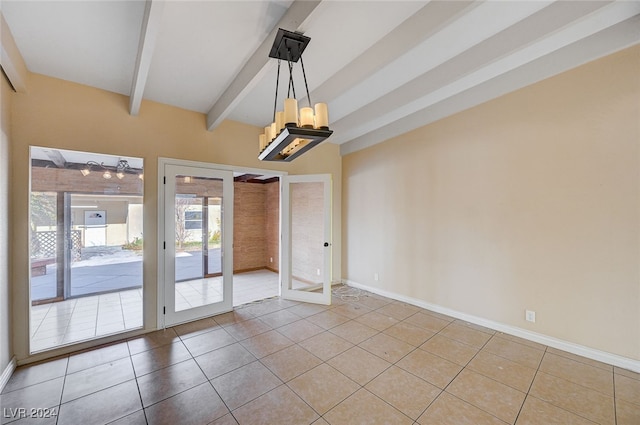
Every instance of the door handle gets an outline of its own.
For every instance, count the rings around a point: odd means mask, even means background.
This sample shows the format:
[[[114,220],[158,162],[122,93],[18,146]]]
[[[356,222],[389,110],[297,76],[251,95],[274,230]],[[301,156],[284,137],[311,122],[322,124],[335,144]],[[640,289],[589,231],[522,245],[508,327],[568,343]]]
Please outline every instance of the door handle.
[[[328,241],[327,243],[326,241],[324,244],[324,247],[328,247],[329,245]]]

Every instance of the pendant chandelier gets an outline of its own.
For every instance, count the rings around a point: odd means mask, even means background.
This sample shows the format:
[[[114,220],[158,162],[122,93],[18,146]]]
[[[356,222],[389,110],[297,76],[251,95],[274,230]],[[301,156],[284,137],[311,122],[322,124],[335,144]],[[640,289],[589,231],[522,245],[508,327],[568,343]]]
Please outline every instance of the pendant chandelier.
[[[278,59],[278,63],[273,116],[272,124],[265,126],[264,133],[259,136],[260,160],[269,161],[291,161],[325,140],[333,133],[328,124],[328,108],[326,103],[317,103],[312,109],[304,65],[302,59],[302,53],[311,39],[301,34],[279,29],[270,52],[269,57]],[[299,109],[293,78],[293,66],[300,60],[308,106]],[[287,93],[282,110],[278,110],[278,94],[281,63],[284,59],[287,63],[289,74]]]

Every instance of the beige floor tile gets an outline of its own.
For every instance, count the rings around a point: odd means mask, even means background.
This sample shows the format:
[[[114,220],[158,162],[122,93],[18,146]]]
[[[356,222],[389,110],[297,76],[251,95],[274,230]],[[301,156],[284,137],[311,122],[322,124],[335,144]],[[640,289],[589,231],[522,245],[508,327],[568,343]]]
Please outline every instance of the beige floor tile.
[[[449,361],[420,349],[412,352],[398,362],[396,365],[440,388],[443,389],[449,384],[462,369],[462,367]]]
[[[60,377],[65,375],[68,362],[68,356],[62,358],[54,359],[44,362],[31,364],[19,367],[15,370],[2,392],[6,393],[32,385]]]
[[[288,310],[279,310],[260,317],[260,321],[261,320],[270,326],[275,329],[280,327],[294,322],[301,319],[301,317],[293,313]]]
[[[312,337],[325,331],[324,329],[317,325],[305,319],[300,320],[292,323],[278,328],[277,332],[278,332],[294,342],[300,342]]]
[[[193,359],[182,362],[137,378],[139,391],[144,407],[149,406],[179,393],[194,387],[206,381],[206,377]]]
[[[392,366],[367,384],[365,388],[400,411],[414,420],[418,418],[438,395],[442,392],[440,389],[432,385],[410,373],[396,366]]]
[[[183,340],[184,345],[188,349],[192,356],[198,356],[210,351],[235,343],[236,341],[224,328],[219,328],[212,331],[200,334]]]
[[[65,379],[65,383],[62,395],[62,403],[64,403],[124,382],[134,378],[132,363],[130,358],[124,358],[67,375]]]
[[[356,346],[330,359],[327,363],[335,368],[359,384],[364,385],[381,373],[392,364]]]
[[[539,349],[495,335],[483,348],[483,350],[505,358],[530,368],[537,369],[544,355],[544,349]]]
[[[33,408],[50,408],[59,406],[63,389],[64,377],[61,377],[42,382],[0,395],[0,406],[3,414],[0,417],[0,423],[5,423],[15,419],[11,413],[13,409],[25,408],[27,413]]]
[[[440,334],[447,337],[477,348],[480,348],[485,345],[492,335],[486,333],[461,324],[458,321],[449,325],[439,332]]]
[[[214,316],[213,319],[217,325],[225,327],[228,326],[251,319],[256,317],[244,308],[237,308],[233,310],[233,311]]]
[[[602,425],[611,425],[615,424],[614,402],[613,398],[605,395],[601,392],[596,391],[546,373],[539,371],[536,376],[530,391],[530,395],[598,423]]]
[[[298,424],[303,425],[312,423],[319,417],[316,413],[290,389],[287,386],[283,385],[271,391],[246,404],[233,412],[233,414],[240,425],[253,425],[290,424]]]
[[[322,305],[306,303],[301,303],[301,304],[288,308],[288,312],[289,311],[302,317],[307,317],[319,313],[328,309],[329,307]]]
[[[609,371],[613,371],[613,366],[594,360],[590,359],[571,353],[551,347],[548,347],[546,351],[549,353],[554,354],[586,364],[595,367]]]
[[[437,334],[420,346],[421,349],[437,355],[459,365],[464,366],[478,353],[479,349],[449,338]]]
[[[147,420],[145,416],[144,410],[142,409],[128,415],[113,422],[109,423],[109,425],[147,425]],[[34,425],[45,425],[40,423],[39,423]]]
[[[204,333],[217,329],[220,327],[218,323],[211,318],[207,318],[179,325],[172,328],[181,339],[185,339]]]
[[[194,358],[208,379],[212,379],[248,364],[256,360],[254,356],[239,343],[235,343],[210,352]]]
[[[320,415],[324,415],[325,413],[359,389],[359,385],[332,367],[325,363],[320,365],[290,381],[287,385]]]
[[[447,392],[491,414],[508,423],[514,422],[525,398],[525,393],[516,390],[503,384],[479,374],[465,369],[456,378],[447,388]]]
[[[293,344],[291,340],[274,330],[272,330],[244,340],[241,343],[246,349],[252,353],[255,357],[260,358],[276,352]]]
[[[157,348],[142,352],[131,356],[131,360],[133,364],[136,376],[140,376],[189,359],[191,355],[182,342],[179,341],[172,344],[161,346]]]
[[[115,360],[121,359],[129,356],[129,350],[126,342],[121,342],[100,347],[75,354],[72,354],[69,358],[67,373],[72,373]]]
[[[378,313],[390,316],[400,321],[404,320],[409,317],[421,310],[419,308],[411,305],[399,302],[392,302],[376,310]]]
[[[304,348],[322,360],[326,361],[347,350],[353,346],[353,344],[329,332],[323,332],[299,343]]]
[[[505,425],[505,422],[490,414],[444,391],[429,407],[417,421],[420,425]]]
[[[531,348],[537,349],[543,351],[547,351],[547,346],[542,344],[512,335],[501,332],[496,332],[495,337],[501,338],[527,346]]]
[[[451,323],[451,320],[446,320],[420,311],[404,320],[407,322],[433,332],[438,332]]]
[[[405,322],[401,322],[394,325],[383,331],[386,334],[410,344],[415,347],[419,346],[435,335],[435,333],[415,325]]]
[[[632,403],[622,400],[616,400],[616,413],[617,425],[635,425],[640,424],[640,405]]]
[[[219,395],[221,396],[227,407],[233,410],[279,386],[283,383],[262,364],[256,361],[212,380],[210,380]]]
[[[129,415],[141,409],[142,407],[138,390],[135,380],[129,381],[63,404],[60,409],[57,423],[61,425],[71,425],[100,424],[108,423]]]
[[[336,313],[331,310],[327,310],[317,314],[307,317],[307,320],[312,323],[325,329],[330,329],[334,327],[338,326],[350,320],[349,318],[343,315]]]
[[[251,337],[268,331],[272,329],[269,325],[256,318],[238,322],[225,327],[224,330],[227,332],[237,340],[240,341]]]
[[[167,329],[161,330],[149,333],[142,336],[127,340],[128,347],[131,355],[135,354],[175,342],[180,340],[174,329],[169,328]]]
[[[362,324],[358,322],[352,320],[341,325],[331,329],[330,332],[354,344],[358,344],[378,333],[378,331]]]
[[[640,380],[640,373],[638,373],[628,370],[617,367],[614,367],[614,372],[616,375],[620,375],[628,377],[636,380]]]
[[[382,307],[392,302],[390,299],[379,296],[369,293],[363,293],[357,298],[359,299],[354,302],[374,310]]]
[[[595,425],[595,423],[577,415],[531,396],[528,396],[518,417],[515,425],[536,425],[540,424],[551,425]]]
[[[621,375],[617,375],[615,378],[615,397],[628,402],[630,402],[640,406],[640,381]]]
[[[220,418],[217,419],[209,424],[207,425],[238,425],[238,423],[235,419],[232,414],[228,413],[230,414],[225,415]]]
[[[146,416],[150,424],[165,425],[169,425],[189,423],[196,424],[196,423],[207,424],[216,419],[226,415],[229,411],[208,381],[200,385],[164,400],[145,409]]]
[[[561,356],[546,352],[539,369],[544,372],[567,380],[594,390],[599,391],[609,396],[613,396],[613,370],[606,370],[599,368]]]
[[[365,389],[361,389],[327,413],[324,417],[331,425],[375,424],[411,425],[414,421],[406,416]]]
[[[412,345],[388,335],[380,333],[365,341],[358,345],[362,348],[393,364],[398,361],[403,357],[415,349]]]
[[[283,381],[286,382],[306,372],[322,363],[322,360],[313,355],[299,345],[293,345],[275,353],[262,358],[261,362],[266,366],[277,376]]]
[[[379,313],[375,311],[372,311],[356,318],[356,321],[376,330],[382,331],[399,322],[398,320],[388,315],[384,315]]]
[[[492,336],[496,334],[496,333],[497,332],[492,329],[476,324],[462,320],[456,318],[453,322],[459,325],[463,326],[476,330],[492,335]]]
[[[502,357],[487,352],[481,351],[468,364],[467,369],[472,370],[525,393],[528,392],[537,370],[526,367]]]
[[[340,314],[351,319],[353,319],[363,315],[372,311],[371,309],[362,305],[348,303],[341,305],[330,310],[335,313]]]

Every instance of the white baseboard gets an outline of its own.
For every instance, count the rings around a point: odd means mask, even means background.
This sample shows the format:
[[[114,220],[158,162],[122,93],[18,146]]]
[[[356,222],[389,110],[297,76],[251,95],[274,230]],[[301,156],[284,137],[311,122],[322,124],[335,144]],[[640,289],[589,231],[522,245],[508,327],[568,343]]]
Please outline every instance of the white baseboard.
[[[0,376],[0,393],[3,391],[7,383],[15,370],[17,366],[17,362],[15,357],[14,355]]]
[[[640,361],[584,346],[556,338],[509,325],[464,313],[434,304],[429,303],[422,300],[402,295],[365,285],[349,280],[342,280],[345,284],[383,296],[432,311],[498,331],[525,339],[561,350],[574,354],[629,370],[640,373]]]

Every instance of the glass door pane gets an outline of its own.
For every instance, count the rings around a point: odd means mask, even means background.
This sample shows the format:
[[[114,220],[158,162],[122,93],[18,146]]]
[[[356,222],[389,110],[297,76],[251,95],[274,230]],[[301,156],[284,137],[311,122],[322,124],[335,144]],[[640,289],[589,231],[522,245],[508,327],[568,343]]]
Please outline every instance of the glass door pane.
[[[331,298],[330,285],[331,281],[330,206],[330,175],[308,175],[306,176],[288,176],[284,178],[282,202],[283,219],[283,253],[282,257],[283,267],[282,294],[283,298],[316,303],[330,304]]]
[[[174,240],[166,244],[165,295],[165,325],[173,324],[195,319],[231,309],[231,292],[232,266],[227,264],[227,260],[231,261],[231,232],[233,184],[233,177],[231,172],[194,167],[165,165],[166,184],[165,201],[165,234]]]

